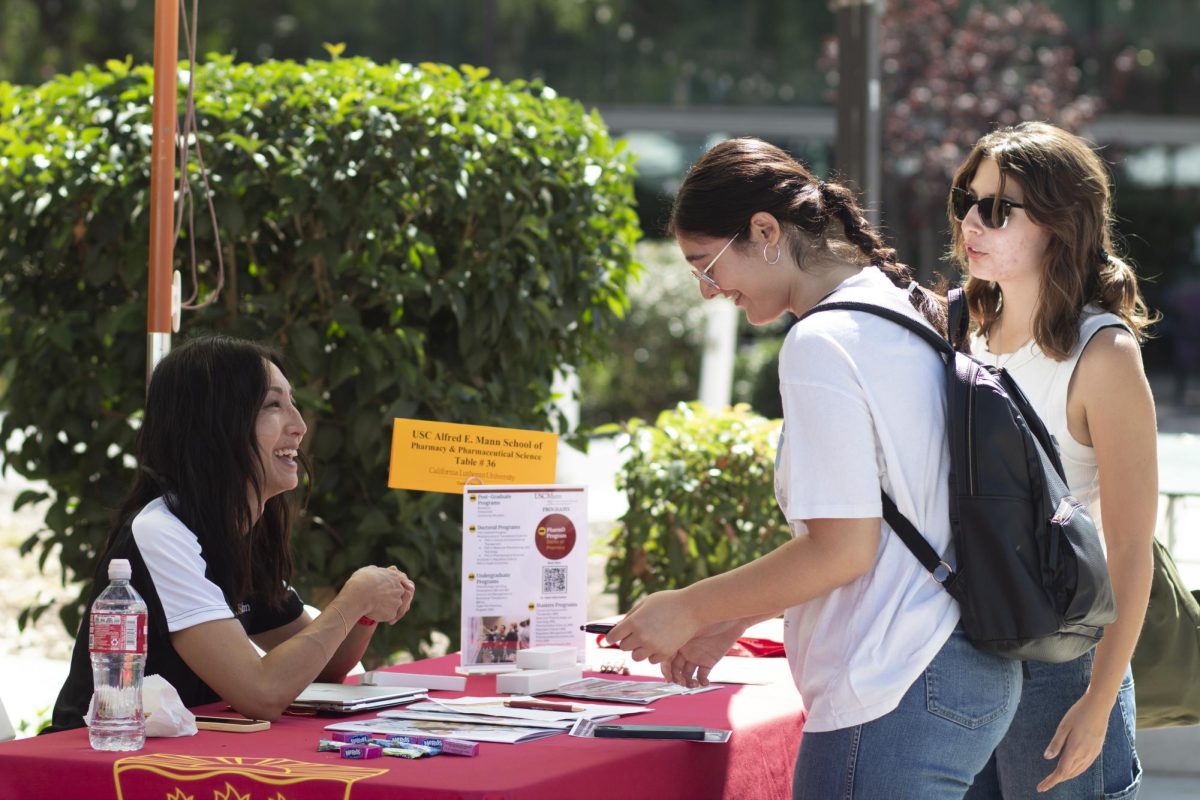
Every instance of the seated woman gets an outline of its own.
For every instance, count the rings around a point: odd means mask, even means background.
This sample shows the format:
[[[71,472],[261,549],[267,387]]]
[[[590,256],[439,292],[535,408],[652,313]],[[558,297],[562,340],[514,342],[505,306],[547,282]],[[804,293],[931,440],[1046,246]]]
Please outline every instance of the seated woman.
[[[99,559],[89,608],[105,584],[110,559],[127,558],[133,567],[132,583],[145,600],[149,609],[146,675],[159,674],[176,688],[187,707],[223,699],[246,717],[275,720],[313,680],[339,682],[361,657],[379,621],[394,623],[408,612],[415,584],[396,567],[365,566],[354,573],[321,616],[313,621],[291,587],[290,512],[283,494],[299,485],[300,443],[307,432],[278,355],[257,344],[215,335],[191,340],[167,355],[153,373],[138,441],[138,474]],[[69,675],[55,705],[50,731],[81,727],[93,690],[86,616],[76,641]]]

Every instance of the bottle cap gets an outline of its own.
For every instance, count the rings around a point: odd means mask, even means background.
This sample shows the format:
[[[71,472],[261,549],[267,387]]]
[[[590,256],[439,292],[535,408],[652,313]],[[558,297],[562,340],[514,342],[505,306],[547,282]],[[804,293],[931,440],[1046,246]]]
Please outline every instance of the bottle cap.
[[[113,559],[109,562],[108,571],[108,576],[110,580],[130,580],[132,572],[130,562],[126,559]]]

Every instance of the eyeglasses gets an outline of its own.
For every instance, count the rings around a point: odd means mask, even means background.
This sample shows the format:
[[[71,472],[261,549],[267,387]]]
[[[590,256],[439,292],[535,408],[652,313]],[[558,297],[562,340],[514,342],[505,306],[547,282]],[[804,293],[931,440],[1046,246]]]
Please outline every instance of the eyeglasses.
[[[1011,208],[1025,208],[1022,204],[1005,199],[992,197],[978,198],[964,188],[953,187],[950,198],[953,214],[958,221],[963,221],[973,206],[978,205],[980,219],[983,225],[988,228],[1004,228],[1007,224]]]
[[[730,246],[739,234],[735,234],[720,250],[702,271],[694,268],[691,270],[692,274],[698,281],[711,287],[717,291],[723,291],[717,282],[712,278],[708,274],[717,261]]]

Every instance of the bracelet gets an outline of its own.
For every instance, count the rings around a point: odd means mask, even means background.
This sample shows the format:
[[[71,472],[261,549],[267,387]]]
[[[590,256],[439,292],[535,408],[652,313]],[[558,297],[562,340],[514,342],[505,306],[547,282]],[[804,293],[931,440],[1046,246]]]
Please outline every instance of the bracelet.
[[[373,626],[377,624],[377,621],[365,615],[360,617],[356,624],[367,626]]]
[[[337,606],[332,604],[327,607],[326,611],[332,611],[336,612],[341,620],[343,628],[343,637],[347,635],[350,629],[346,619],[343,613]]]

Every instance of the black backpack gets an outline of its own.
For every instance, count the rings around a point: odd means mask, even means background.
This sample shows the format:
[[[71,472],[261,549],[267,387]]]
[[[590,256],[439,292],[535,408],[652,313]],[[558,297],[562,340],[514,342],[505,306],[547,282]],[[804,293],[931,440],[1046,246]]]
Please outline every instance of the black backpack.
[[[958,288],[950,293],[950,342],[904,314],[867,303],[832,302],[816,306],[804,315],[835,309],[859,311],[885,318],[912,331],[942,355],[946,360],[947,427],[950,449],[950,528],[957,566],[951,569],[884,492],[882,499],[885,520],[920,562],[960,605],[963,630],[976,647],[1008,658],[1058,663],[1072,660],[1093,648],[1103,635],[1103,627],[1116,619],[1115,603],[1097,528],[1083,505],[1070,494],[1054,440],[1010,375],[959,351],[966,333],[968,317],[963,293]]]

